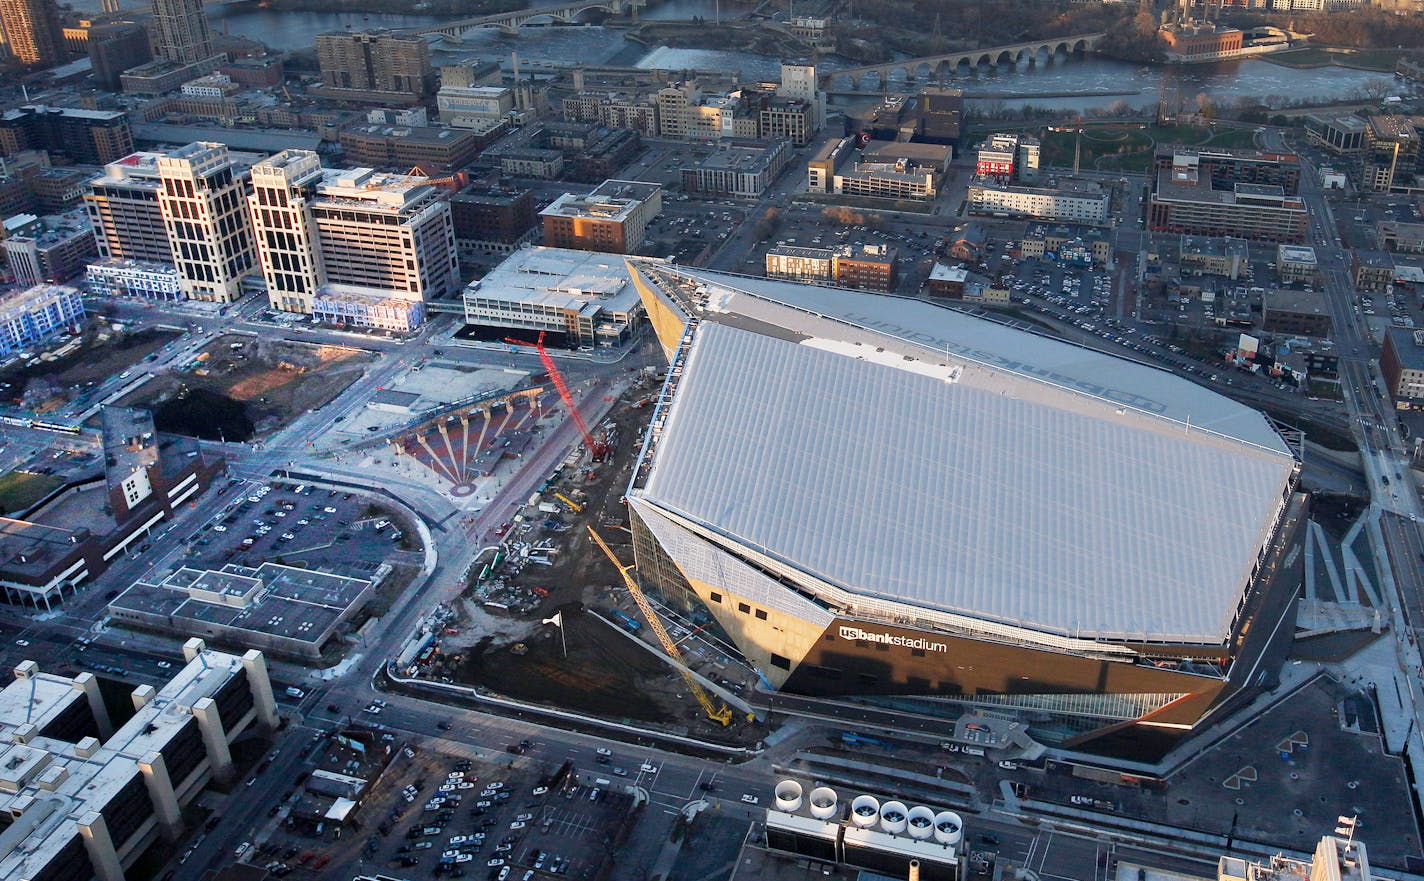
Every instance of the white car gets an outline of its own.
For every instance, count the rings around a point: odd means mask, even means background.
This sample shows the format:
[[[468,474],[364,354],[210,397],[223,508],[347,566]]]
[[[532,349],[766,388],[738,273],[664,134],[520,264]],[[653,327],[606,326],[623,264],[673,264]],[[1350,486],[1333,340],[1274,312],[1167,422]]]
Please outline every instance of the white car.
[[[527,823],[519,821],[514,822],[510,823],[509,827],[512,831],[526,828]]]
[[[658,767],[649,763],[643,763],[640,768],[641,773],[656,774],[658,771]]]
[[[172,663],[167,661],[158,661],[156,665],[158,669],[169,669],[172,667]]]
[[[533,789],[531,793],[535,796],[545,795],[548,791],[548,786],[538,786]]]
[[[757,796],[750,794],[743,794],[741,798],[741,802],[748,804],[755,805],[759,804],[759,799]]]
[[[601,747],[597,749],[597,754],[603,756],[612,756],[612,752],[609,748]]]
[[[225,532],[229,529],[226,525],[218,524],[213,527],[214,532]]]

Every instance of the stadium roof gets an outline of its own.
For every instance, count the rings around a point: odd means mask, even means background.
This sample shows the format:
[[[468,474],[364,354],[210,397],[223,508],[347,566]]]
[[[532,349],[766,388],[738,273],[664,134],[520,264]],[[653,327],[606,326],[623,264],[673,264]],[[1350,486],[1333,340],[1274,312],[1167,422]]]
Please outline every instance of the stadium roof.
[[[670,381],[673,394],[658,415],[632,491],[636,496],[847,592],[1074,638],[1217,644],[1227,639],[1238,603],[1289,493],[1296,460],[1262,413],[1158,369],[914,300],[639,263],[632,270],[700,320]]]

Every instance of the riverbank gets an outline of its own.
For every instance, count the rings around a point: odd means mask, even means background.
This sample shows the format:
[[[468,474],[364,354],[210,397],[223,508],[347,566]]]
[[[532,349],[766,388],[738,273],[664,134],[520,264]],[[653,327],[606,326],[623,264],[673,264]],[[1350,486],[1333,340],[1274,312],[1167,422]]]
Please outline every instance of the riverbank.
[[[1414,51],[1402,49],[1359,49],[1328,47],[1308,47],[1300,49],[1292,49],[1260,57],[1265,61],[1285,67],[1303,69],[1335,66],[1365,71],[1392,72],[1400,58],[1415,55]]]
[[[518,10],[530,5],[520,0],[264,0],[262,6],[268,9],[287,12],[372,13],[473,17]]]

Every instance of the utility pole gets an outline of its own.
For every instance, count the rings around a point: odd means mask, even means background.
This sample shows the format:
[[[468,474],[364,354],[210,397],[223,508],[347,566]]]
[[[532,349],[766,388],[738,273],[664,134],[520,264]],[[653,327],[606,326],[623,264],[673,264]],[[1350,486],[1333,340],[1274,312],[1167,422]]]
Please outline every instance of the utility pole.
[[[1075,131],[1075,150],[1073,170],[1075,178],[1079,174],[1080,168],[1081,141],[1082,133],[1082,129],[1080,128]]]

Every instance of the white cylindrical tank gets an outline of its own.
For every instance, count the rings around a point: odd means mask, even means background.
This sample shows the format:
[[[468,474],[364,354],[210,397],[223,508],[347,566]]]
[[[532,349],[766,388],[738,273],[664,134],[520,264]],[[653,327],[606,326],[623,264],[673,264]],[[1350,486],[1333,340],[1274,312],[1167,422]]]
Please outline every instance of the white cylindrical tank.
[[[868,827],[874,824],[879,817],[880,809],[880,802],[871,795],[862,795],[855,798],[851,804],[851,819],[854,824],[860,827]]]
[[[963,832],[962,821],[959,815],[950,811],[942,811],[934,816],[934,837],[939,843],[947,845],[958,845],[962,839]]]
[[[777,784],[774,790],[775,805],[778,810],[785,812],[793,812],[799,809],[802,803],[802,786],[794,780],[783,780]]]
[[[834,817],[837,811],[838,797],[835,791],[828,787],[817,787],[809,793],[811,815],[817,819],[828,820]]]
[[[899,834],[906,830],[908,808],[900,801],[890,801],[883,804],[881,808],[880,819],[882,830],[892,834]]]
[[[911,836],[916,839],[927,839],[933,834],[935,813],[930,808],[923,806],[915,806],[908,811],[908,830]]]

